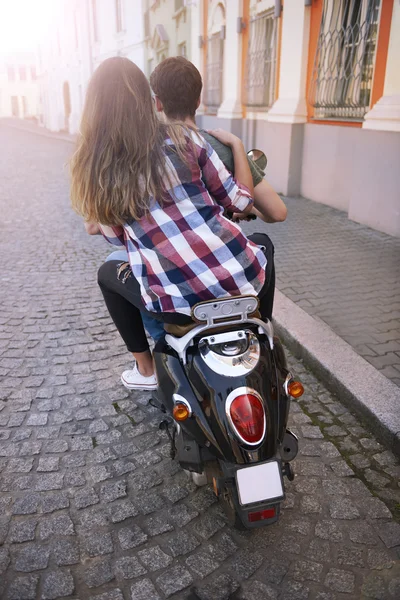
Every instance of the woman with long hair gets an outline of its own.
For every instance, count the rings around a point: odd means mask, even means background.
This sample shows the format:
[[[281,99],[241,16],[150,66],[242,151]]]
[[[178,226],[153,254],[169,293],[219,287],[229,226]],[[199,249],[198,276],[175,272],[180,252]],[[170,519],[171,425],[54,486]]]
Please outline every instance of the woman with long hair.
[[[217,133],[222,141],[230,145],[234,154],[236,181],[226,169],[216,153],[195,129],[181,123],[166,124],[159,121],[154,110],[149,84],[140,69],[127,58],[116,57],[104,61],[95,72],[88,86],[77,149],[71,161],[71,195],[73,208],[84,217],[89,234],[99,230],[110,243],[125,247],[129,258],[129,264],[111,260],[99,267],[98,281],[111,317],[135,360],[134,368],[122,373],[122,383],[130,389],[154,389],[157,385],[153,363],[141,317],[141,311],[167,323],[188,324],[192,308],[198,302],[222,297],[249,294],[260,296],[260,312],[267,319],[269,284],[265,274],[266,259],[261,249],[244,235],[239,226],[223,216],[226,209],[243,217],[252,209],[252,179],[244,149],[240,139],[226,132]]]

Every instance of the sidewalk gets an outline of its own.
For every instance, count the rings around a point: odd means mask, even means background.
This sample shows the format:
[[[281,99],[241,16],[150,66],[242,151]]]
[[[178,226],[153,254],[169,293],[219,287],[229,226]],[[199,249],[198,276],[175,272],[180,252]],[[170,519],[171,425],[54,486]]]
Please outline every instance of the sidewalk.
[[[285,198],[289,216],[284,223],[269,225],[256,221],[245,225],[246,232],[263,231],[269,234],[275,246],[275,255],[277,274],[277,286],[280,291],[310,315],[323,321],[360,355],[394,383],[400,387],[400,238],[394,238],[348,220],[347,215],[330,207],[301,198]]]

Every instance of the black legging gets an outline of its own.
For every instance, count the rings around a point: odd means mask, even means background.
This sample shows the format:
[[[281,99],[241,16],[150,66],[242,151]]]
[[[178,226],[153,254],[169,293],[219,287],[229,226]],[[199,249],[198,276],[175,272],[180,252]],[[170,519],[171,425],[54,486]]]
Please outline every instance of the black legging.
[[[149,312],[145,310],[142,302],[139,283],[131,274],[124,282],[117,276],[118,266],[122,261],[107,261],[100,268],[98,272],[98,282],[111,317],[127,347],[129,352],[143,352],[149,349],[147,338],[144,328],[141,313],[145,313],[159,321],[172,324],[185,325],[193,322],[189,316],[178,313],[159,313]],[[263,318],[271,319],[274,297],[275,286],[274,249],[272,242],[266,234],[256,234],[248,236],[251,241],[264,247],[267,259],[266,276],[265,282],[259,293],[260,305],[260,311]]]

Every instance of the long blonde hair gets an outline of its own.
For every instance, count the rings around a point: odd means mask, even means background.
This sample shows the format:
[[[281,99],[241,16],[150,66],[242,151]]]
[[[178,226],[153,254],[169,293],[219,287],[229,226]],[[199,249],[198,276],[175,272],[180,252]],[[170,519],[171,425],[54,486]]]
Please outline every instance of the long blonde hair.
[[[142,71],[128,58],[115,57],[106,60],[98,67],[89,84],[82,117],[77,149],[70,162],[71,178],[71,197],[73,209],[87,220],[108,225],[121,225],[133,219],[139,219],[148,214],[152,197],[161,202],[166,191],[166,185],[172,183],[163,148],[165,137],[171,137],[178,155],[185,161],[189,150],[187,128],[182,124],[164,124],[159,121],[153,107],[150,87]]]

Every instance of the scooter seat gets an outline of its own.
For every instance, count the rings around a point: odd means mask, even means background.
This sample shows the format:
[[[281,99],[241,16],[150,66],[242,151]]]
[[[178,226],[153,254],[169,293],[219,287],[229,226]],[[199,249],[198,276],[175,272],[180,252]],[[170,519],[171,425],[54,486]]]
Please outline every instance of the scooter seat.
[[[193,321],[185,325],[178,325],[174,324],[164,323],[164,328],[165,332],[177,338],[181,338],[197,326],[200,324],[197,322]],[[224,325],[220,325],[212,327],[207,331],[215,333],[217,331],[222,332],[232,327],[227,321]],[[248,316],[251,318],[256,318],[260,319],[262,318],[260,313],[258,310]]]

